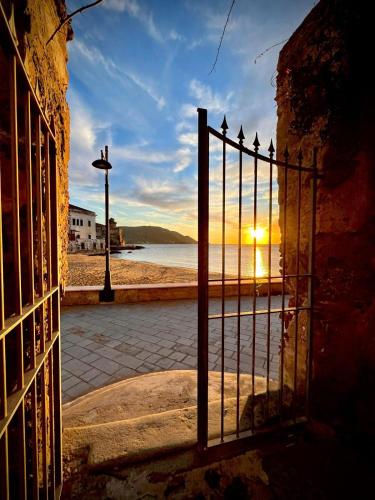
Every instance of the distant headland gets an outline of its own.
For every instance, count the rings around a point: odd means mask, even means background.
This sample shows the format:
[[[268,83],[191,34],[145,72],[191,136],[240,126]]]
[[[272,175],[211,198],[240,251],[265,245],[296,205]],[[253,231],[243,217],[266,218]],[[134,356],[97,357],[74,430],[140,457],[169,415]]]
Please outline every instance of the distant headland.
[[[126,242],[127,245],[140,244],[194,244],[198,242],[190,237],[168,229],[156,226],[139,226],[135,227],[129,226],[121,226],[118,228],[124,230]]]

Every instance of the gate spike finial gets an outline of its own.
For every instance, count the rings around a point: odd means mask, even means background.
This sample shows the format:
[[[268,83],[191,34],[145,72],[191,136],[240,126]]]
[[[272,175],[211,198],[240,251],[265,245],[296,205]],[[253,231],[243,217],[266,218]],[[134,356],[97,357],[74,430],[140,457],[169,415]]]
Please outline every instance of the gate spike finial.
[[[224,115],[224,117],[223,121],[221,125],[221,129],[223,130],[223,134],[225,134],[229,127],[228,126],[226,119],[226,115]]]
[[[238,135],[239,136],[237,136],[239,140],[240,144],[242,144],[244,139],[245,139],[245,137],[243,131],[242,124]]]
[[[273,156],[273,154],[275,151],[273,144],[273,142],[271,138],[269,149],[268,147],[268,150],[271,156],[272,154]]]
[[[259,145],[260,147],[260,143],[259,141],[257,131],[256,134],[253,144],[253,145],[256,151],[257,149],[258,151]]]
[[[302,149],[300,147],[299,151],[297,159],[298,159],[299,163],[302,163],[303,157]]]

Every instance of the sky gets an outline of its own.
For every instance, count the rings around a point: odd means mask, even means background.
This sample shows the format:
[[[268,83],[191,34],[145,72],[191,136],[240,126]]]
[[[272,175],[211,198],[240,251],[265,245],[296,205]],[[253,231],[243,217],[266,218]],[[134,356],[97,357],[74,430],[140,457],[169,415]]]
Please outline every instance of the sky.
[[[90,165],[107,143],[109,147],[109,160],[114,168],[110,172],[110,215],[121,225],[158,225],[197,238],[197,107],[207,108],[209,125],[218,130],[225,113],[229,124],[228,136],[236,140],[241,123],[245,136],[245,145],[251,146],[257,130],[262,152],[266,152],[276,127],[275,81],[277,60],[282,44],[268,51],[254,63],[255,58],[272,45],[288,38],[316,3],[312,0],[235,0],[215,70],[210,74],[230,5],[232,0],[105,0],[101,4],[73,17],[74,40],[68,43],[70,84],[67,96],[71,112],[71,145],[69,171],[70,202],[96,212],[100,223],[104,218],[104,174]],[[212,218],[211,242],[219,241],[219,213],[221,205],[221,146],[215,140],[210,143],[211,197]],[[227,217],[229,242],[235,239],[235,216],[238,212],[238,157],[228,154]],[[259,222],[266,227],[269,187],[269,173],[265,164],[259,176]],[[249,190],[244,189],[245,202],[244,219],[251,224],[250,166],[244,164],[244,180],[248,180]],[[273,180],[272,212],[273,241],[277,239],[277,182]],[[84,0],[67,0],[69,12],[84,4]]]

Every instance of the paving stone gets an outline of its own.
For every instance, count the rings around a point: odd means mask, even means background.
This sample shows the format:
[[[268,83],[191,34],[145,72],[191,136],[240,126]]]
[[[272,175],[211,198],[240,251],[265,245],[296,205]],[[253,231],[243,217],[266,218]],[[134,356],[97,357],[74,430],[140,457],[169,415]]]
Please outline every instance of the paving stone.
[[[174,353],[170,354],[169,358],[176,361],[182,361],[186,356],[186,354],[185,353],[177,352],[172,352]]]
[[[93,379],[92,379],[90,383],[96,388],[98,388],[108,384],[112,382],[110,381],[113,381],[113,375],[111,375],[104,373],[100,373],[100,375],[99,375]]]
[[[190,346],[195,342],[190,339],[187,339],[179,337],[176,341],[179,345],[180,344],[187,346]]]
[[[168,370],[169,369],[174,365],[175,361],[171,359],[163,358],[156,363],[158,367]]]
[[[69,390],[71,388],[76,385],[80,382],[80,379],[77,377],[71,375],[67,378],[64,379],[62,383],[62,390],[65,391]]]
[[[91,369],[91,366],[78,359],[72,359],[67,362],[63,364],[63,368],[74,375],[79,376]]]
[[[175,346],[175,342],[170,341],[165,339],[163,337],[161,341],[160,339],[159,345],[168,348],[174,348]]]
[[[142,360],[142,361],[146,359],[152,354],[154,354],[150,352],[145,350],[143,351],[142,351],[138,354],[136,354],[136,357],[141,360]]]
[[[84,348],[79,346],[80,345],[76,345],[63,350],[63,351],[74,358],[78,358],[79,359],[89,354],[91,352]]]
[[[91,353],[81,359],[83,360],[82,361],[89,364],[95,363],[100,357],[100,356],[94,353]]]
[[[62,356],[61,354],[62,363],[64,364],[70,360],[73,359],[72,356],[69,355],[63,351],[63,346],[62,349]]]
[[[157,367],[156,365],[146,362],[142,364],[137,370],[138,373],[147,373],[159,371],[158,365]]]
[[[82,381],[77,384],[66,391],[66,392],[71,398],[75,398],[80,396],[89,392],[93,389],[93,386],[85,382]]]
[[[157,364],[158,361],[162,359],[162,356],[160,356],[157,354],[154,353],[145,360],[149,363],[156,364]]]
[[[184,353],[191,356],[197,356],[197,349],[196,347],[184,346],[179,346],[178,349],[176,348],[177,351]]]
[[[124,366],[111,377],[113,377],[113,381],[118,381],[134,376],[136,376],[138,373],[139,372],[131,368]]]
[[[90,384],[92,380],[102,373],[101,371],[96,368],[92,368],[92,369],[80,376],[80,378],[86,382],[90,382]]]
[[[158,353],[159,355],[164,357],[168,357],[173,353],[173,349],[163,348],[158,351]]]
[[[120,364],[114,361],[107,358],[99,358],[95,363],[95,367],[104,372],[107,374],[111,375],[113,374],[121,368]]]
[[[183,363],[188,366],[191,367],[196,367],[197,363],[197,359],[196,358],[191,356],[187,356],[184,360]]]
[[[143,361],[133,356],[130,356],[123,353],[118,353],[118,355],[113,358],[116,362],[129,368],[136,369],[142,365]]]
[[[78,341],[76,345],[80,346],[81,347],[85,347],[91,343],[91,339],[87,338],[82,338],[82,339]]]

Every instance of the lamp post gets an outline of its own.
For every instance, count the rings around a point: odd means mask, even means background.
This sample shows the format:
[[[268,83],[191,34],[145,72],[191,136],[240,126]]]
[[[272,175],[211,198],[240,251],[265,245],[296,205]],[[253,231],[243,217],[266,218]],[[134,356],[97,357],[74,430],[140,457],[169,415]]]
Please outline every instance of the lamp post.
[[[107,302],[112,302],[114,299],[114,291],[111,287],[110,260],[110,239],[109,216],[109,191],[108,172],[112,167],[108,160],[108,147],[106,144],[105,149],[105,153],[103,156],[103,151],[101,151],[101,158],[93,162],[92,165],[96,168],[103,170],[105,170],[105,215],[106,237],[106,246],[105,250],[106,262],[104,289],[99,292],[99,297],[100,301]]]

